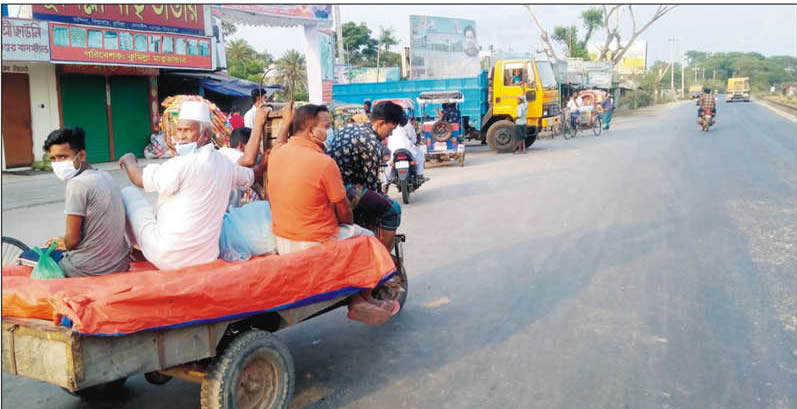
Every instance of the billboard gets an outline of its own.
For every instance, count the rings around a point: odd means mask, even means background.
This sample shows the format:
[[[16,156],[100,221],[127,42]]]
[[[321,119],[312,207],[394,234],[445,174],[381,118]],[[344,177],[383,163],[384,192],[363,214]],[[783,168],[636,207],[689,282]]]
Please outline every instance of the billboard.
[[[625,75],[643,73],[646,67],[647,41],[635,40],[623,55],[622,59],[615,67],[620,75]],[[591,42],[588,46],[588,52],[592,55],[597,56],[600,51],[600,47],[597,43]],[[612,54],[610,51],[607,56],[611,58]]]
[[[205,21],[204,6],[195,4],[90,4],[34,4],[32,8],[33,18],[43,20],[74,24],[99,26],[120,29],[129,29],[200,35],[205,35]]]
[[[480,70],[479,49],[477,41],[476,21],[452,18],[410,15],[410,22],[410,79],[428,79],[466,77],[478,76]]]
[[[333,81],[335,78],[335,57],[333,45],[333,38],[334,32],[326,30],[319,30],[319,48],[321,64],[321,68],[322,80],[327,81]]]
[[[332,24],[332,6],[327,4],[295,5],[261,4],[223,4],[213,6],[213,14],[235,23],[255,25],[291,26],[299,24],[312,24],[330,28]]]
[[[50,55],[53,62],[131,65],[176,68],[203,69],[212,69],[211,38],[181,35],[172,35],[161,33],[126,30],[105,29],[97,27],[62,24],[50,24]]]
[[[2,18],[2,40],[3,46],[2,61],[50,61],[50,56],[48,23],[32,20],[28,20],[9,18]]]

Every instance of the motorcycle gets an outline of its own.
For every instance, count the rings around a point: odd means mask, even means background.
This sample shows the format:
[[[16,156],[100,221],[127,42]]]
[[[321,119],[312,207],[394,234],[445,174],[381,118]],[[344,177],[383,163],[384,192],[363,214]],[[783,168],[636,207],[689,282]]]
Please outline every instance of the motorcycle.
[[[390,183],[395,184],[401,193],[404,204],[409,204],[409,199],[410,193],[418,189],[423,183],[423,179],[417,175],[416,164],[412,154],[408,149],[398,149],[393,154],[393,167],[391,174]]]
[[[702,114],[700,117],[698,122],[701,126],[703,131],[707,133],[709,129],[714,123],[714,118],[711,109],[704,109]]]

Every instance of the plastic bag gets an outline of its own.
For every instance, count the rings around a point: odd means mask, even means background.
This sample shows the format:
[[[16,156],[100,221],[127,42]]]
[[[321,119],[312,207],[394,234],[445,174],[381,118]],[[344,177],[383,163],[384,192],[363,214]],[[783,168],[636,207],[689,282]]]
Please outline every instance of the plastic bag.
[[[31,274],[32,278],[45,280],[48,279],[56,279],[65,278],[65,274],[58,264],[53,259],[49,254],[56,248],[56,244],[54,241],[47,250],[43,252],[39,247],[34,247],[34,251],[39,255],[39,259]]]
[[[233,225],[240,234],[250,253],[256,256],[268,254],[276,252],[276,242],[271,227],[272,223],[272,219],[269,202],[260,200],[245,204],[240,207],[229,208],[228,214]]]
[[[228,262],[246,261],[250,259],[252,255],[246,242],[240,231],[232,221],[229,213],[225,213],[222,225],[221,233],[219,241],[220,251],[220,255],[222,259]]]

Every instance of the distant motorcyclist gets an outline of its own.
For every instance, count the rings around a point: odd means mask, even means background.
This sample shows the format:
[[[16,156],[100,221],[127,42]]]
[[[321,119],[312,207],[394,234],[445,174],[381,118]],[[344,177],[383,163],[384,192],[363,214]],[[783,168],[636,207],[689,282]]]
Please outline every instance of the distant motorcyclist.
[[[699,119],[704,109],[711,109],[712,116],[716,118],[716,101],[709,88],[704,88],[703,93],[696,104],[700,107],[697,112],[697,116]]]

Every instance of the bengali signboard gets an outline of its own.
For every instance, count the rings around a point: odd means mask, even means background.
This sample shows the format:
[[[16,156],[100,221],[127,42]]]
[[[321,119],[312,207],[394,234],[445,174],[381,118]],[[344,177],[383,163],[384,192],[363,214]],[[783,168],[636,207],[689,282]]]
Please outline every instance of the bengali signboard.
[[[127,30],[107,29],[76,25],[51,23],[50,28],[50,39],[51,59],[55,62],[88,63],[103,65],[126,65],[197,69],[212,69],[211,38],[203,37]]]
[[[470,77],[478,75],[481,69],[480,64],[475,21],[461,19],[411,15],[410,20],[411,62],[410,79],[427,79],[465,77]]]
[[[59,65],[61,73],[93,74],[96,75],[129,75],[152,76],[157,76],[159,72],[159,68],[145,67],[123,66],[93,65],[72,64]]]
[[[50,60],[50,52],[48,30],[48,23],[32,20],[9,18],[2,18],[2,40],[3,46],[2,61],[28,61],[33,62]]]
[[[49,4],[33,4],[32,9],[33,18],[43,20],[74,24],[99,26],[117,29],[128,29],[199,35],[205,35],[205,6],[193,4]]]

